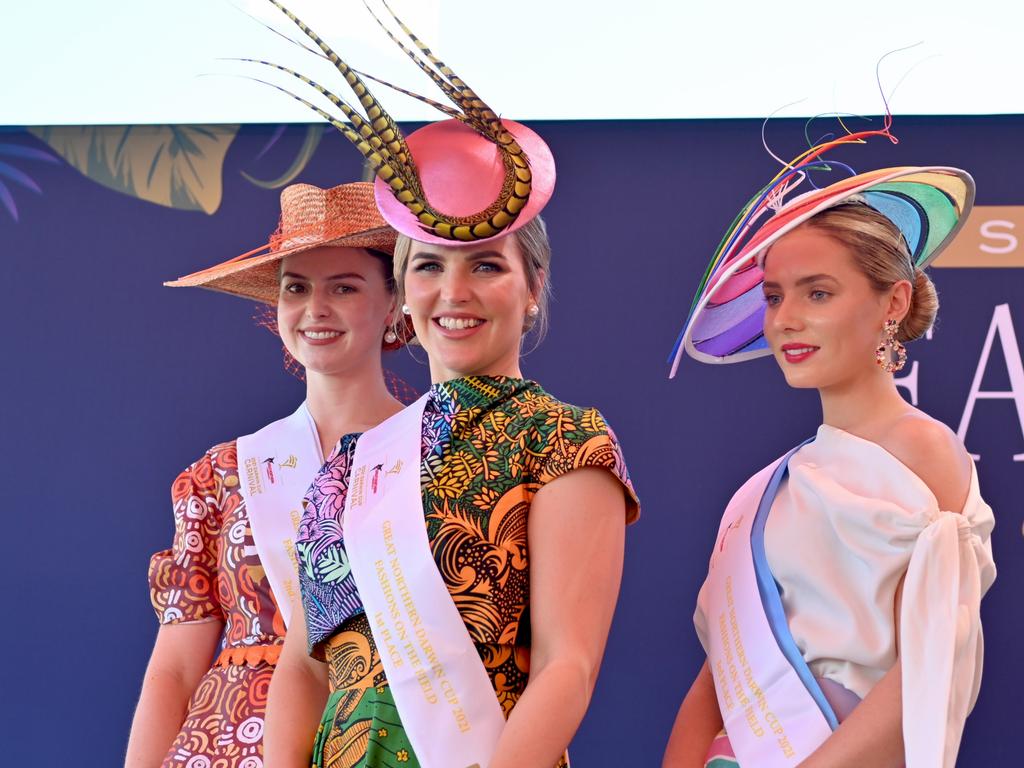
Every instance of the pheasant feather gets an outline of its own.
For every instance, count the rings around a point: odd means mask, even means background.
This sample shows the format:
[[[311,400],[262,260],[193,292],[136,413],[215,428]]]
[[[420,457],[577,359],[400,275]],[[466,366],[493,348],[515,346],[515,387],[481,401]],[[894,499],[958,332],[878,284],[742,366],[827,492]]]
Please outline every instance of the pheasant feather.
[[[532,189],[532,174],[526,153],[493,110],[401,21],[385,1],[384,8],[411,43],[411,47],[399,39],[367,5],[367,9],[392,40],[435,84],[454,105],[454,109],[353,69],[321,38],[278,0],[269,0],[303,32],[335,67],[355,96],[363,112],[315,81],[287,67],[254,59],[248,61],[277,69],[294,77],[329,100],[346,117],[344,121],[287,89],[270,84],[293,97],[325,119],[353,144],[395,196],[417,219],[424,230],[444,239],[467,242],[495,236],[511,225],[526,206]],[[504,167],[504,178],[498,197],[482,211],[464,216],[448,215],[432,206],[425,193],[412,155],[401,130],[366,85],[364,77],[422,101],[470,127],[498,148]]]

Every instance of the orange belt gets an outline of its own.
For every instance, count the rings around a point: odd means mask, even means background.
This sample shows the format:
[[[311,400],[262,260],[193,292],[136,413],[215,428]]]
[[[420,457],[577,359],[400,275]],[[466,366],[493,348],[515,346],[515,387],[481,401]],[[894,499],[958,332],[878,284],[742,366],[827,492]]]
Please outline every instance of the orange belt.
[[[213,666],[224,667],[232,665],[243,666],[256,666],[261,663],[275,665],[278,661],[282,647],[281,643],[271,645],[237,646],[223,648]]]

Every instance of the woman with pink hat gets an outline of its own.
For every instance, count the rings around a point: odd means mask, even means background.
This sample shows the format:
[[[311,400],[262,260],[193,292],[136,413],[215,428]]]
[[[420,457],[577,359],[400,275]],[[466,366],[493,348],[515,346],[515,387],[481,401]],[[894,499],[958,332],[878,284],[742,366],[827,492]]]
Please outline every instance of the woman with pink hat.
[[[419,766],[426,768],[565,766],[567,746],[588,707],[614,609],[622,568],[625,527],[640,511],[614,434],[597,410],[562,403],[521,373],[522,338],[546,325],[551,250],[539,214],[554,189],[554,163],[546,144],[529,128],[497,117],[459,78],[414,40],[428,60],[412,54],[459,109],[443,109],[456,118],[427,126],[405,138],[356,74],[314,33],[295,20],[353,86],[368,117],[343,107],[353,124],[333,121],[360,149],[377,170],[376,197],[383,215],[400,233],[394,266],[398,300],[428,358],[433,386],[416,404],[361,435],[345,435],[307,493],[297,544],[305,624],[289,634],[271,690],[267,728],[267,760],[277,768]]]
[[[402,345],[394,330],[396,307],[391,261],[396,235],[376,210],[371,183],[352,183],[326,190],[300,183],[282,191],[280,224],[266,246],[167,285],[203,287],[245,297],[276,307],[276,326],[288,355],[305,369],[306,399],[294,413],[250,435],[214,446],[179,476],[172,486],[175,532],[173,547],[153,555],[150,567],[151,596],[160,625],[131,732],[125,766],[254,768],[261,765],[266,696],[298,594],[294,544],[303,493],[342,434],[366,430],[402,409],[385,382],[380,351]]]
[[[893,766],[953,768],[966,718],[978,694],[982,664],[981,598],[995,579],[990,540],[994,514],[980,495],[975,465],[950,429],[903,400],[892,377],[906,362],[905,344],[926,334],[939,308],[935,289],[923,270],[956,235],[973,204],[974,182],[966,172],[947,167],[889,168],[852,176],[794,197],[791,193],[809,174],[825,169],[821,145],[788,166],[746,206],[726,236],[702,283],[677,348],[676,365],[684,351],[704,363],[731,363],[772,354],[791,387],[818,389],[824,419],[816,435],[755,475],[735,493],[724,514],[693,620],[708,657],[681,705],[663,763],[666,768],[690,766]],[[834,144],[861,140],[880,131],[843,137]]]

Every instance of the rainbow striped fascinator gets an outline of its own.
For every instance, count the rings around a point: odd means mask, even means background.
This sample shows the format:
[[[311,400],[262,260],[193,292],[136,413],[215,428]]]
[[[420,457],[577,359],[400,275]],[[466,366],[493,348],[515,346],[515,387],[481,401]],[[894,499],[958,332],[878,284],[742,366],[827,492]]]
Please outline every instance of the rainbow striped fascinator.
[[[839,143],[862,142],[867,135],[884,135],[893,138],[886,129],[852,134],[813,148],[792,163],[747,203],[725,234],[698,287],[685,325],[672,352],[670,378],[675,376],[684,351],[699,362],[720,364],[739,362],[771,354],[762,331],[766,306],[762,290],[763,274],[759,258],[776,241],[813,216],[829,208],[856,199],[872,207],[890,219],[902,231],[916,267],[924,268],[948,245],[965,222],[974,200],[975,188],[972,177],[963,170],[947,167],[897,167],[856,174],[826,187],[792,195],[810,171],[841,167],[853,174],[853,170],[841,163],[820,160],[821,153]]]

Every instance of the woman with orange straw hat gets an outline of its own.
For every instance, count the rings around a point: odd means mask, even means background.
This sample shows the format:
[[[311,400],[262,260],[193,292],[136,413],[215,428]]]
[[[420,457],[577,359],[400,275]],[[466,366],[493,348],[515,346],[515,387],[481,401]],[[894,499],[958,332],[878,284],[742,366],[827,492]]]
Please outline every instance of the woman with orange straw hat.
[[[942,167],[890,168],[859,174],[830,159],[830,169],[846,168],[852,176],[794,197],[791,193],[811,173],[826,169],[818,146],[757,193],[731,227],[702,282],[677,349],[707,363],[731,363],[772,354],[790,386],[819,390],[823,422],[816,435],[755,475],[736,492],[725,511],[693,620],[708,657],[681,705],[663,763],[666,768],[693,766],[907,766],[911,768],[953,768],[966,718],[977,696],[981,677],[982,643],[980,600],[995,578],[990,539],[994,515],[980,495],[975,465],[950,429],[903,400],[892,377],[906,362],[905,344],[926,334],[939,308],[935,289],[923,270],[960,231],[974,200],[974,182],[964,170]],[[866,133],[836,143],[862,140]]]
[[[125,766],[256,768],[261,765],[266,695],[290,620],[298,589],[293,547],[301,499],[312,478],[343,433],[366,430],[403,407],[386,386],[380,351],[402,344],[394,331],[395,299],[391,269],[396,234],[377,213],[371,183],[352,183],[325,190],[301,183],[282,190],[280,226],[265,247],[168,284],[174,286],[197,286],[230,293],[276,306],[276,326],[287,352],[305,368],[306,399],[295,413],[245,437],[214,446],[177,478],[172,487],[175,530],[173,548],[154,554],[150,568],[151,595],[160,625],[132,728]]]
[[[639,509],[615,436],[597,410],[565,404],[522,375],[520,357],[524,334],[545,327],[551,251],[539,213],[554,189],[552,153],[534,131],[498,117],[465,84],[406,31],[425,58],[409,52],[457,106],[442,109],[455,118],[430,125],[405,138],[355,73],[314,32],[290,16],[354,86],[367,117],[344,105],[351,124],[331,118],[377,168],[376,198],[384,216],[400,233],[394,269],[400,303],[429,359],[432,387],[422,399],[372,430],[343,437],[308,492],[297,544],[305,624],[289,634],[271,690],[267,721],[267,762],[277,768],[419,766],[430,768],[565,766],[567,746],[587,709],[604,649],[621,577],[625,527]]]

